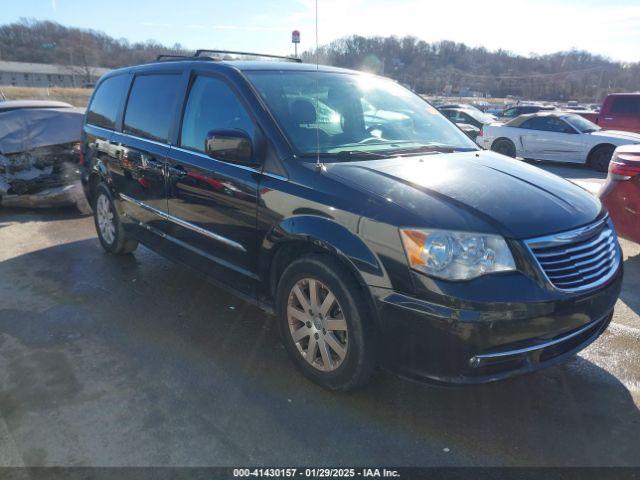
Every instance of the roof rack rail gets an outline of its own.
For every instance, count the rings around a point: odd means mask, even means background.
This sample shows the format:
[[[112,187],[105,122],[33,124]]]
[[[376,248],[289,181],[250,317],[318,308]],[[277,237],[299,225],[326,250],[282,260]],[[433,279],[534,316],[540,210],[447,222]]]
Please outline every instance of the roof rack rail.
[[[186,55],[168,54],[162,54],[157,56],[155,61],[160,61],[183,60],[192,60],[196,59],[205,60],[212,60],[208,57],[198,57]]]
[[[220,50],[198,49],[193,57],[197,58],[201,58],[203,54],[221,54],[242,55],[268,58],[279,59],[294,62],[301,63],[302,61],[300,58],[267,54],[263,54],[250,52],[232,51],[224,50]]]

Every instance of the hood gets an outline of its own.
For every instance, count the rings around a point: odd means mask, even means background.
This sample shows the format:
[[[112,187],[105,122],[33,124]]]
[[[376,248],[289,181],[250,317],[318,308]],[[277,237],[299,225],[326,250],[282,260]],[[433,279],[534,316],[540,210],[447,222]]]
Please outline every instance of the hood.
[[[82,110],[73,108],[23,108],[0,112],[0,153],[5,155],[30,151],[37,148],[80,141],[80,136],[84,114]]]
[[[633,144],[640,143],[640,134],[625,131],[605,130],[594,131],[588,134],[597,137],[602,137],[604,141],[604,138],[609,139],[619,145],[625,144],[625,142]]]
[[[576,228],[592,221],[600,214],[602,208],[599,200],[578,186],[555,175],[528,164],[488,151],[474,151],[449,154],[432,154],[416,157],[397,157],[388,159],[326,164],[328,174],[348,186],[355,186],[401,207],[411,214],[398,220],[399,226],[464,230],[500,234],[506,237],[519,239],[535,237]]]

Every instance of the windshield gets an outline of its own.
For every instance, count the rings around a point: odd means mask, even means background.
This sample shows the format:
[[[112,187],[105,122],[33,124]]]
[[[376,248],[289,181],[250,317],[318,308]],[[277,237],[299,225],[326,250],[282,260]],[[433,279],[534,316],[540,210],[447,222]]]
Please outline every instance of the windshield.
[[[305,71],[288,72],[284,71],[255,71],[246,73],[288,138],[301,155],[334,154],[345,152],[390,154],[394,151],[429,149],[474,150],[478,147],[462,132],[430,105],[415,94],[391,81],[377,77],[366,75]]]
[[[581,116],[577,115],[566,115],[561,118],[578,130],[583,133],[588,133],[600,130],[599,126]]]

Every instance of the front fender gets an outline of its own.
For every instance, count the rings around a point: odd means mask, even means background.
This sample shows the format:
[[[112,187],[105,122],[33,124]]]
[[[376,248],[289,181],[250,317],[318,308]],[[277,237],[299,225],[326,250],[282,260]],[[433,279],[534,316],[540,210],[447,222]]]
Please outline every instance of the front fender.
[[[275,255],[280,247],[290,242],[303,242],[308,243],[319,249],[332,253],[349,263],[352,269],[359,274],[363,284],[390,287],[387,275],[379,259],[361,239],[342,225],[330,219],[312,215],[297,215],[285,219],[271,228],[263,240],[260,251],[260,268],[263,278],[268,278],[268,273]]]

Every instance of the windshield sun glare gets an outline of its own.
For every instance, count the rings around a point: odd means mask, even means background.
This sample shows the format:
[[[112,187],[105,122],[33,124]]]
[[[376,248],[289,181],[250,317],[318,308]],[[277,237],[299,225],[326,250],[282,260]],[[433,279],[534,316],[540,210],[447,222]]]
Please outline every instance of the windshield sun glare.
[[[427,147],[472,150],[477,149],[476,145],[462,132],[428,103],[410,91],[392,81],[371,75],[359,75],[330,72],[313,72],[254,71],[246,73],[291,143],[301,155],[324,154],[337,154],[345,151],[387,153],[400,149],[405,150]]]

